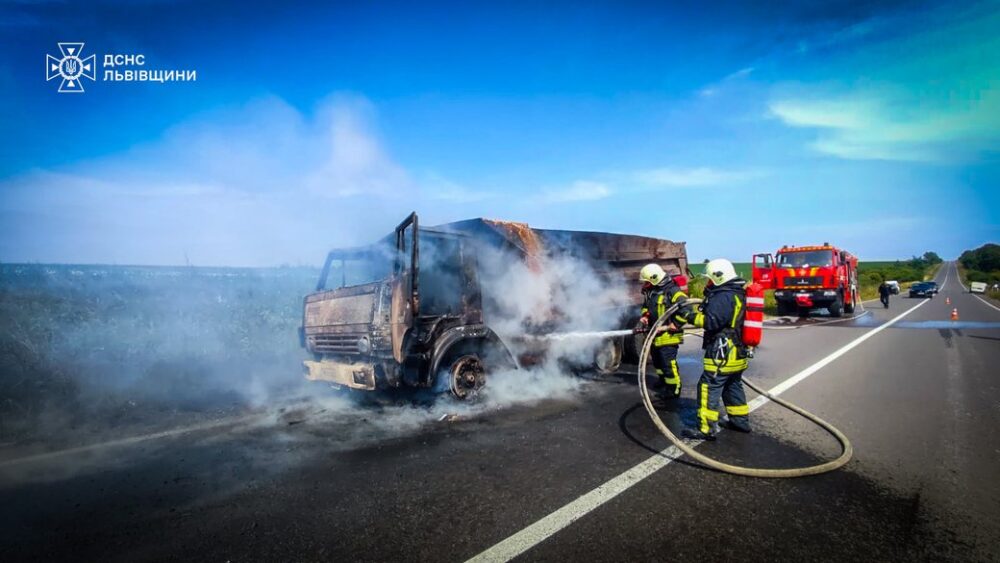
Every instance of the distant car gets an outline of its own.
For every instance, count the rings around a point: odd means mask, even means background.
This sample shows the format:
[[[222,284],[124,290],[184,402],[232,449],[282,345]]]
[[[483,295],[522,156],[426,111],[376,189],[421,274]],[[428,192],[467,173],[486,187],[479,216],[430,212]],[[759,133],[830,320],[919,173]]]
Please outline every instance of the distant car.
[[[896,295],[900,294],[900,286],[898,281],[892,280],[884,282],[889,286],[891,294]]]
[[[928,297],[932,298],[939,291],[936,282],[917,282],[910,286],[909,293],[909,297]]]
[[[982,282],[971,282],[969,289],[970,293],[985,293],[986,289],[986,283]]]

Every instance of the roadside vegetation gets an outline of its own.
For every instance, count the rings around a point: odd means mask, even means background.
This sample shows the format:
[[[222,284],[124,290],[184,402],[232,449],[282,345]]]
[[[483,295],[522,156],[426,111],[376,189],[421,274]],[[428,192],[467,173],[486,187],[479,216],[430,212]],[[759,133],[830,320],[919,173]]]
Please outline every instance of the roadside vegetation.
[[[963,252],[959,258],[959,272],[967,288],[971,282],[984,282],[987,286],[987,294],[994,299],[1000,299],[1000,291],[992,289],[995,284],[1000,284],[1000,244],[988,243],[976,249]]]

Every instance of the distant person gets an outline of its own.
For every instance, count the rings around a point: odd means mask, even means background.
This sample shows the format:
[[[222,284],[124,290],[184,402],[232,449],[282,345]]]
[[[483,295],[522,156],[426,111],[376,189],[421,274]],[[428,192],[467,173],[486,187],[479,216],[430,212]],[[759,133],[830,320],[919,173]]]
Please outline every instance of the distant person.
[[[878,289],[880,300],[884,307],[885,308],[889,308],[889,301],[891,293],[891,288],[888,283],[883,280]]]
[[[644,332],[673,305],[686,301],[687,296],[673,279],[658,264],[652,263],[643,267],[640,272],[640,281],[642,282],[643,304],[637,332]],[[684,336],[682,331],[668,331],[656,336],[651,349],[651,357],[662,387],[661,395],[665,400],[679,397],[681,390],[681,382],[677,360],[678,350]]]

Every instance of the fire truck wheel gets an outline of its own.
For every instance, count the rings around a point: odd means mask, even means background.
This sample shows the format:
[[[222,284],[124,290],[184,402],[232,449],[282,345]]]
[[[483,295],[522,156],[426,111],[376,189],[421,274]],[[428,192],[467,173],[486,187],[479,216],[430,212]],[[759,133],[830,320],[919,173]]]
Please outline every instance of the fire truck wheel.
[[[843,304],[842,297],[838,296],[833,303],[832,302],[828,308],[829,313],[833,317],[842,317],[843,313]]]
[[[857,297],[856,295],[852,293],[850,302],[846,303],[844,306],[844,312],[848,314],[854,314],[856,305]]]

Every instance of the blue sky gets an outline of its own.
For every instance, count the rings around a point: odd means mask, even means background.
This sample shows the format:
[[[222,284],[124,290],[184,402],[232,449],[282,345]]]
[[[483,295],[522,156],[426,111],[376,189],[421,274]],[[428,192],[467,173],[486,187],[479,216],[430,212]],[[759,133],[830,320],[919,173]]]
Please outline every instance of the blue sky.
[[[381,236],[414,208],[428,224],[481,216],[523,221],[542,227],[628,232],[687,241],[692,260],[723,255],[738,261],[785,244],[836,243],[868,259],[905,257],[932,249],[947,257],[1000,237],[1000,2],[940,3],[721,3],[708,10],[665,3],[506,3],[490,8],[462,3],[419,6],[412,3],[0,2],[0,136],[0,261],[229,265],[314,264],[330,246],[359,244]],[[147,69],[197,69],[197,82],[158,84],[101,82],[87,83],[84,94],[58,94],[54,82],[45,82],[43,62],[60,41],[86,41],[85,54],[144,54]]]

